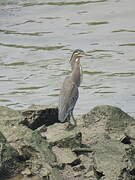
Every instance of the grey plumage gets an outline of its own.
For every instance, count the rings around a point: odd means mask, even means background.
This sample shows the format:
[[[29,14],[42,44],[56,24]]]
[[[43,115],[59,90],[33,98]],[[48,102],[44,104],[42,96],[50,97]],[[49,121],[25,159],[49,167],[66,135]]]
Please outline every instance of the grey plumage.
[[[59,112],[59,118],[58,116],[59,121],[64,122],[65,122],[66,119],[70,113],[71,112],[73,111],[75,105],[79,95],[78,87],[76,85],[72,80],[70,76],[69,76],[65,78],[62,89],[61,90],[59,100],[59,108],[58,106]]]
[[[83,53],[85,52],[83,51],[78,49],[74,51],[71,57],[70,62],[72,71],[70,76],[66,77],[63,84],[62,88],[60,92],[59,100],[58,111],[58,118],[60,122],[62,122],[69,121],[71,124],[71,116],[74,124],[75,126],[76,124],[76,122],[73,115],[73,110],[75,106],[77,100],[79,96],[79,93],[78,88],[80,85],[82,78],[82,68],[80,62],[80,57],[81,57],[88,54]]]

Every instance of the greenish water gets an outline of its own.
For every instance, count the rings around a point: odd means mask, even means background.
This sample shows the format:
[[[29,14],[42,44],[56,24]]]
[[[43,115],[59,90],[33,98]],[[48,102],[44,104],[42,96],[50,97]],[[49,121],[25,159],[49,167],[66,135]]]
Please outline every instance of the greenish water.
[[[103,24],[107,24],[109,23],[105,21],[101,22],[103,21],[99,22],[87,22],[88,25],[99,25]]]
[[[135,28],[134,24],[135,14],[135,0],[121,0],[117,1],[111,0],[86,0],[82,1],[54,0],[22,0],[0,0],[0,105],[5,105],[12,108],[19,109],[24,109],[32,104],[51,105],[57,105],[59,92],[61,86],[64,78],[70,73],[69,59],[73,50],[79,48],[91,53],[91,57],[85,57],[80,60],[84,71],[83,82],[80,88],[80,97],[75,109],[75,115],[79,115],[87,112],[94,106],[102,104],[108,104],[120,107],[125,111],[135,115]]]

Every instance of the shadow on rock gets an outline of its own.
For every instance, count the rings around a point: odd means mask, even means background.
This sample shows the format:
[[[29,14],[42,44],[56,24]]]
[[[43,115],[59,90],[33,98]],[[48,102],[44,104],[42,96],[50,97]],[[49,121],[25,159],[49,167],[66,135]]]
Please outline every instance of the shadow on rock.
[[[57,122],[57,123],[59,122],[58,119],[58,108],[54,107],[50,107],[33,105],[31,106],[27,109],[22,111],[22,115],[23,117],[21,121],[20,120],[20,124],[22,124],[28,127],[33,130],[37,129],[37,128],[42,126],[43,125],[48,126],[53,124]]]

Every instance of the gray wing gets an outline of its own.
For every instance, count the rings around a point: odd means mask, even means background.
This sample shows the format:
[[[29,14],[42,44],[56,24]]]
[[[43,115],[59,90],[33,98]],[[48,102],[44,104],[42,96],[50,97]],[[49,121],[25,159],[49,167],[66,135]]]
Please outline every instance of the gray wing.
[[[59,121],[64,122],[71,111],[73,111],[75,105],[79,95],[78,88],[75,84],[71,79],[70,77],[67,77],[64,82],[63,85],[63,86],[60,93],[59,100],[58,112],[59,111],[58,117]]]

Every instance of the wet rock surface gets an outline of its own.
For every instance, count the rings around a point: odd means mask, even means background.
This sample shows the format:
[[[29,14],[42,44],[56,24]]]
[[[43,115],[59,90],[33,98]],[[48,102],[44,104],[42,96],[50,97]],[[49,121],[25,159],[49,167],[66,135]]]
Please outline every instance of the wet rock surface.
[[[17,111],[4,107],[0,107],[0,111],[1,115],[0,120],[0,178],[6,176],[5,170],[7,173],[7,177],[16,176],[17,173],[27,177],[36,176],[49,180],[97,180],[131,180],[135,179],[135,120],[120,109],[112,106],[105,105],[103,106],[98,106],[94,108],[88,113],[78,118],[76,128],[68,130],[67,127],[67,123],[57,123],[57,117],[58,110],[54,107],[50,108],[43,106],[33,106],[24,111]]]

